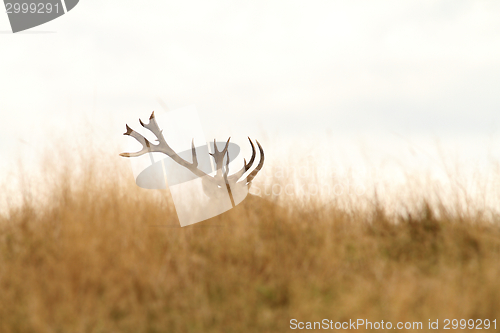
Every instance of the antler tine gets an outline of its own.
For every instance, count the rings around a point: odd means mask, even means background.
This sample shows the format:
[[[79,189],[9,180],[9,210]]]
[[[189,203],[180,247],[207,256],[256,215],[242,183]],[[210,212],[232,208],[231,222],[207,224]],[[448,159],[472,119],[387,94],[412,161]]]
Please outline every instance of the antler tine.
[[[244,159],[244,165],[242,169],[236,173],[228,177],[230,180],[235,181],[239,180],[243,175],[244,173],[250,169],[253,164],[254,161],[256,156],[256,152],[255,147],[253,143],[249,137],[248,138],[252,148],[252,154],[251,158],[247,164],[246,159]]]
[[[231,137],[229,137],[223,150],[219,151],[217,147],[216,141],[214,138],[214,153],[209,153],[214,159],[215,160],[216,168],[217,170],[221,170],[222,172],[223,164],[223,160],[228,150],[229,140],[230,142]]]
[[[126,123],[126,132],[122,135],[127,135],[132,137],[136,139],[137,141],[143,145],[143,147],[140,151],[133,153],[121,153],[120,156],[127,157],[135,157],[140,156],[148,152],[151,152],[151,146],[153,146],[151,142],[147,139],[137,132],[133,130]]]
[[[259,163],[255,169],[247,176],[247,184],[249,184],[262,168],[264,163],[264,160],[265,158],[263,149],[259,142],[256,139],[256,142],[259,148],[260,154],[261,155]]]
[[[225,154],[228,150],[229,140],[230,142],[231,137],[229,137],[224,148],[222,152]]]
[[[208,153],[213,156],[219,153],[225,154],[228,148],[229,142],[231,138],[232,137],[229,137],[223,150],[222,151],[218,151],[217,145],[216,143],[216,139],[214,139],[214,153]]]
[[[229,171],[229,164],[230,162],[229,153],[230,152],[226,151],[226,163],[225,172],[226,176],[228,175]]]
[[[216,139],[214,137],[214,153],[209,153],[209,155],[213,156],[218,152],[216,143]]]
[[[156,121],[154,111],[153,111],[151,115],[147,124],[143,123],[139,118],[140,125],[149,130],[157,137],[157,141],[163,144],[167,144],[162,133]]]
[[[256,155],[255,147],[253,143],[250,138],[251,137],[247,137],[252,147],[252,154],[251,158],[248,163],[249,165],[249,169],[250,167],[253,163],[255,159]]]
[[[197,158],[196,149],[194,143],[194,137],[192,140],[192,163],[193,167],[197,167],[198,166],[198,162]]]

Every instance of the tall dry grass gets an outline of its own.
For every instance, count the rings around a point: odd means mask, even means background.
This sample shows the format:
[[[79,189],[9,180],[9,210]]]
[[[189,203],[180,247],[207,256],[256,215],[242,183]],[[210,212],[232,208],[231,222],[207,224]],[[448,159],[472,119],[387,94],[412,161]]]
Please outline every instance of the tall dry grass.
[[[311,198],[303,205],[298,198],[281,197],[280,206],[271,200],[250,198],[234,210],[205,222],[180,228],[167,192],[143,190],[136,187],[131,177],[113,169],[89,167],[77,170],[67,166],[59,170],[48,168],[44,173],[44,200],[34,200],[26,190],[19,204],[13,205],[0,217],[0,332],[285,332],[290,330],[290,320],[307,321],[363,319],[390,322],[422,321],[425,329],[429,319],[500,319],[500,231],[497,217],[476,211],[457,215],[438,205],[432,205],[424,200],[412,203],[415,208],[410,214],[390,215],[383,205],[374,200],[368,200],[362,209],[347,209],[340,205]]]

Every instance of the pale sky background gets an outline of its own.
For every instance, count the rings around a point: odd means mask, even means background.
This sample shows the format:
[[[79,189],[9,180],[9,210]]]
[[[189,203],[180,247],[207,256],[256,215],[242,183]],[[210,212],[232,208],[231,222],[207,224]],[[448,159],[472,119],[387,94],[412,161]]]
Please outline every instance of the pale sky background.
[[[306,156],[309,148],[328,147],[321,152],[327,154],[336,150],[351,151],[354,146],[378,156],[429,155],[437,142],[469,158],[500,158],[500,1],[176,1],[82,0],[71,12],[53,21],[19,34],[11,34],[7,14],[0,14],[0,166],[7,167],[16,159],[39,149],[54,136],[82,140],[83,124],[105,145],[123,141],[124,122],[145,117],[158,108],[156,98],[161,98],[171,110],[194,104],[200,115],[207,139],[233,137],[233,141],[246,148],[245,136],[251,136],[266,145],[270,161],[284,151],[283,142],[302,142],[297,156]]]

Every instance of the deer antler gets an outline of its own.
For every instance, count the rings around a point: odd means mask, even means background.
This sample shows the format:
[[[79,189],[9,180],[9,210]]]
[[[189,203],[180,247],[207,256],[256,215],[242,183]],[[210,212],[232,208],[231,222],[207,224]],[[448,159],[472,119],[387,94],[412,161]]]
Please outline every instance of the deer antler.
[[[216,144],[216,140],[214,138],[214,153],[209,153],[214,159],[216,164],[217,176],[220,177],[223,173],[227,175],[229,158],[227,159],[226,168],[226,172],[223,171],[223,163],[224,157],[227,153],[228,156],[228,148],[229,142],[231,138],[229,137],[223,150],[219,152]]]
[[[218,149],[214,139],[214,152],[209,154],[214,158],[216,166],[216,174],[213,178],[198,168],[198,163],[194,141],[192,141],[192,162],[190,163],[179,156],[167,143],[157,123],[153,111],[147,124],[143,123],[139,118],[140,125],[152,132],[156,137],[158,144],[154,144],[137,132],[133,130],[127,125],[125,135],[131,136],[141,143],[143,147],[140,151],[133,153],[121,153],[120,155],[124,157],[135,157],[140,156],[146,153],[155,152],[163,153],[167,155],[180,165],[186,168],[199,177],[203,177],[209,181],[218,183],[224,181],[229,191],[230,185],[239,184],[250,186],[252,180],[261,169],[264,163],[264,153],[263,149],[258,141],[256,141],[259,148],[260,156],[260,160],[257,166],[247,177],[245,181],[237,182],[252,166],[255,160],[256,154],[255,147],[251,139],[248,138],[252,148],[252,156],[248,163],[244,159],[244,165],[242,169],[236,173],[229,176],[229,154],[228,149],[230,138],[227,141],[224,148],[220,151]],[[226,155],[226,166],[223,162]]]
[[[238,181],[245,172],[249,170],[252,166],[256,156],[255,146],[254,145],[250,138],[248,136],[248,139],[251,145],[252,149],[252,154],[251,158],[248,163],[247,165],[246,160],[245,158],[244,161],[244,165],[242,169],[236,173],[227,178],[231,181]],[[259,150],[261,157],[259,163],[255,169],[247,176],[247,184],[250,183],[257,174],[261,169],[264,163],[264,153],[263,149],[258,141],[256,140]]]
[[[153,144],[139,133],[133,130],[127,125],[126,126],[127,131],[123,135],[128,135],[134,138],[144,146],[139,152],[133,153],[121,153],[120,155],[124,157],[136,157],[151,152],[158,152],[166,154],[179,164],[185,167],[199,177],[207,176],[207,174],[201,170],[197,168],[198,164],[194,142],[192,142],[192,164],[186,161],[176,154],[174,150],[168,145],[156,121],[153,111],[149,119],[149,123],[145,124],[139,119],[140,125],[151,131],[157,137],[158,144]]]

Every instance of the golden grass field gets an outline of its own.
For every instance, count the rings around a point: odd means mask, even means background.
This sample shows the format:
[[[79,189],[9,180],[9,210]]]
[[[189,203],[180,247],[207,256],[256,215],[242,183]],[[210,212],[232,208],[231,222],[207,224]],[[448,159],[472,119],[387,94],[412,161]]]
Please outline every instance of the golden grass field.
[[[429,321],[439,320],[441,332],[444,319],[479,319],[500,320],[500,218],[474,209],[456,215],[440,205],[427,203],[424,199],[410,203],[417,208],[411,214],[391,215],[380,201],[368,199],[363,208],[350,209],[312,198],[306,202],[296,198],[281,198],[279,205],[271,199],[249,198],[234,210],[205,222],[181,228],[166,191],[144,190],[136,187],[128,171],[113,173],[111,169],[89,169],[76,174],[70,168],[48,169],[45,175],[46,200],[34,201],[26,184],[21,204],[13,205],[0,218],[0,332],[76,332],[150,332],[289,332],[291,318],[303,322],[330,320],[334,322],[364,319],[374,322],[422,322],[425,332]]]

